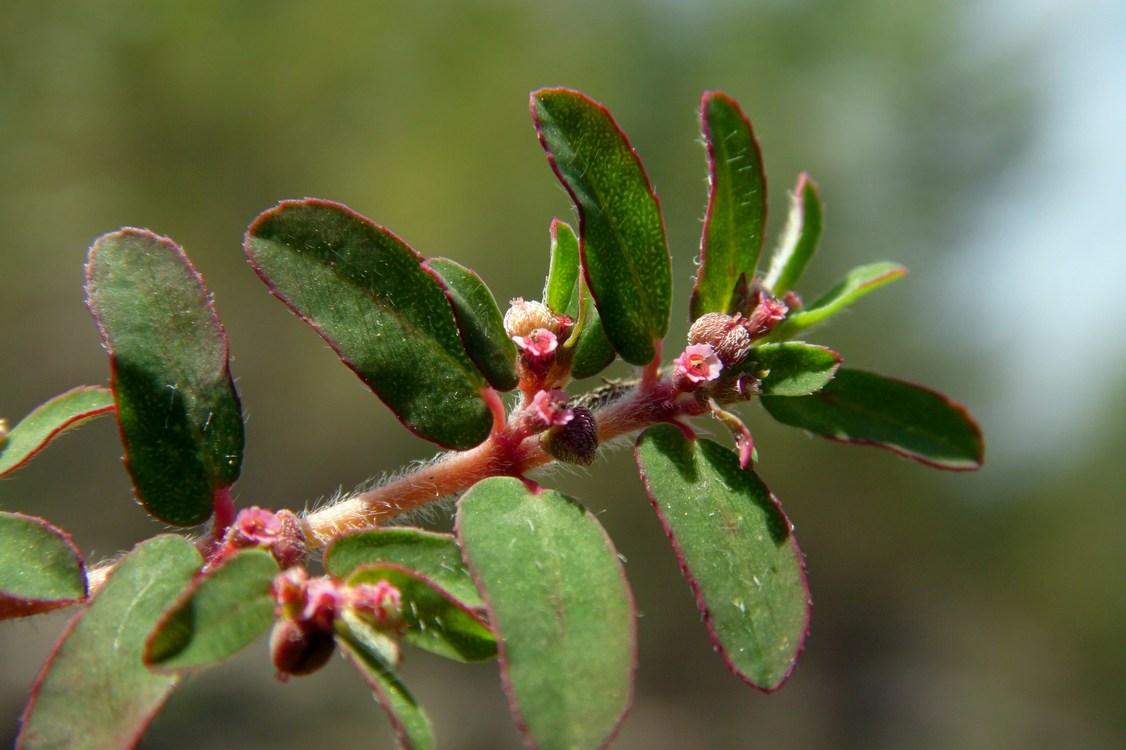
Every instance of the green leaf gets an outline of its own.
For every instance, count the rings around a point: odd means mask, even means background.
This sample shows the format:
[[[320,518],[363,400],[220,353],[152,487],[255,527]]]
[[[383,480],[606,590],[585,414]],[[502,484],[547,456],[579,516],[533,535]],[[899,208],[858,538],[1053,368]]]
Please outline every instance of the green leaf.
[[[278,566],[270,552],[262,549],[251,548],[240,551],[194,582],[163,615],[147,642],[145,657],[147,663],[164,671],[184,670],[209,666],[234,655],[268,630],[273,620],[275,604],[272,593],[272,582],[278,571]]]
[[[64,431],[101,414],[112,411],[114,407],[113,394],[108,388],[96,386],[82,386],[55,397],[36,408],[8,432],[6,440],[0,435],[0,477],[8,475],[27,463],[52,440]]]
[[[907,275],[907,269],[899,264],[887,262],[880,262],[853,269],[827,292],[806,308],[790,315],[773,333],[772,338],[791,338],[796,334],[820,323],[857,300],[885,284]]]
[[[622,358],[633,365],[648,364],[656,354],[655,342],[663,338],[667,331],[671,299],[671,266],[659,203],[637,156],[607,109],[577,92],[560,88],[535,91],[530,105],[540,139],[554,171],[572,197],[579,213],[582,266],[599,310],[606,335]]]
[[[572,318],[578,328],[573,344],[570,340],[564,345],[565,350],[574,347],[571,362],[571,376],[576,379],[588,378],[600,372],[614,360],[616,354],[603,329],[599,313],[580,273],[580,262],[579,241],[572,228],[562,221],[554,220],[551,226],[551,262],[547,284],[544,291],[544,303],[555,312],[561,312]],[[572,285],[569,290],[563,289],[568,282]]]
[[[83,562],[70,537],[64,532],[41,519],[20,514],[0,512],[0,620],[36,614],[72,604],[86,598],[87,586]]]
[[[500,657],[504,682],[519,723],[531,743],[541,748],[591,748],[604,746],[614,734],[630,704],[636,652],[636,633],[632,598],[618,556],[597,520],[576,501],[552,490],[531,491],[520,479],[496,476],[476,484],[458,503],[457,532],[466,560],[484,596],[492,624],[501,644]]]
[[[162,614],[198,571],[202,561],[195,547],[181,536],[162,535],[143,543],[119,561],[85,610],[72,620],[35,683],[30,704],[24,714],[17,747],[26,750],[65,748],[77,750],[117,750],[134,747],[179,680],[177,675],[151,673],[142,662],[145,640]]]
[[[905,457],[939,468],[954,470],[977,470],[983,462],[984,446],[980,429],[965,407],[934,391],[909,383],[865,371],[845,368],[840,370],[832,382],[814,395],[795,398],[762,398],[762,404],[776,421],[837,441],[872,445],[888,449]]]
[[[464,349],[453,313],[440,284],[420,266],[424,259],[391,232],[339,204],[313,199],[284,202],[259,216],[249,228],[244,248],[252,264],[273,293],[319,333],[347,364],[392,410],[403,424],[420,436],[447,448],[466,449],[481,443],[490,433],[494,418],[482,395],[486,382]]]
[[[708,158],[709,176],[709,200],[701,242],[700,265],[690,303],[691,319],[697,319],[708,312],[727,312],[736,285],[741,275],[753,279],[764,237],[767,207],[766,183],[760,150],[750,123],[735,100],[720,92],[706,92],[701,100],[701,127]]]
[[[476,585],[465,566],[455,539],[450,535],[410,528],[396,527],[357,533],[339,538],[325,551],[324,564],[326,572],[337,578],[345,578],[361,565],[392,563],[418,572],[445,590],[469,608],[478,609],[483,607]]]
[[[555,218],[550,225],[550,256],[549,269],[542,297],[543,304],[547,305],[556,314],[563,313],[575,318],[571,311],[577,313],[579,304],[578,293],[581,273],[579,243],[573,229],[567,223]]]
[[[689,440],[676,426],[664,424],[648,428],[637,441],[636,457],[648,494],[676,550],[713,640],[729,667],[752,686],[768,692],[779,688],[793,670],[807,635],[810,603],[802,556],[788,521],[774,497],[753,471],[741,469],[735,453],[707,439]]]
[[[372,690],[377,701],[386,711],[395,731],[400,748],[404,750],[431,750],[435,745],[434,735],[429,718],[413,696],[380,654],[344,630],[338,633],[337,642],[344,654],[356,667]]]
[[[816,250],[823,226],[824,209],[817,184],[803,172],[799,177],[794,191],[790,199],[790,208],[786,224],[778,245],[773,254],[771,264],[763,285],[775,295],[780,297],[795,286]]]
[[[452,308],[465,350],[481,372],[493,387],[503,391],[514,389],[520,381],[515,365],[517,354],[516,346],[504,330],[502,314],[491,292],[475,272],[451,260],[443,258],[431,258],[423,263],[423,268],[431,273],[439,281]]]
[[[761,381],[762,394],[776,396],[803,396],[820,390],[833,378],[841,364],[841,358],[837,353],[826,347],[799,342],[782,342],[784,343],[763,344],[751,349],[747,361],[750,365],[743,368],[754,373]]]
[[[497,655],[496,640],[487,625],[453,596],[422,574],[394,564],[375,564],[358,567],[348,577],[345,584],[350,586],[362,583],[375,583],[384,580],[398,588],[402,596],[402,621],[405,629],[400,632],[404,641],[445,657],[465,662],[488,660]]]
[[[125,460],[139,499],[150,514],[169,524],[188,526],[202,523],[210,516],[216,495],[234,483],[240,474],[244,440],[242,413],[230,373],[227,338],[201,278],[177,244],[145,230],[125,229],[100,237],[91,248],[87,265],[87,303],[98,323],[112,366],[111,385],[126,453]]]

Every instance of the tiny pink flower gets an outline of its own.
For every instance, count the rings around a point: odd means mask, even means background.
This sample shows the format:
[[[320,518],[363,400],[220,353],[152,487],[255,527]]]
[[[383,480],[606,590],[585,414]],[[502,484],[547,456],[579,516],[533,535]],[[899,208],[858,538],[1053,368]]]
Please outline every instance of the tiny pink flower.
[[[692,382],[696,383],[713,380],[718,378],[723,366],[719,358],[710,344],[695,344],[687,347],[683,353],[674,360],[677,373]]]
[[[345,590],[346,604],[361,615],[368,615],[377,625],[385,626],[397,620],[401,612],[402,603],[400,590],[388,581],[382,580],[373,584],[363,583],[352,586]]]
[[[256,506],[241,510],[236,517],[233,527],[237,540],[247,545],[261,545],[268,546],[274,543],[282,529],[283,523],[276,514],[268,510]]]
[[[513,336],[513,341],[521,351],[533,359],[545,359],[551,356],[558,347],[558,339],[555,333],[546,328],[538,328],[533,330],[525,336]]]
[[[325,576],[309,579],[305,587],[305,605],[299,619],[322,628],[330,628],[342,602],[341,590],[337,583]]]
[[[570,399],[565,392],[559,389],[554,389],[550,391],[539,390],[533,398],[533,407],[541,422],[548,427],[565,425],[573,419],[574,413],[572,409],[565,407]]]

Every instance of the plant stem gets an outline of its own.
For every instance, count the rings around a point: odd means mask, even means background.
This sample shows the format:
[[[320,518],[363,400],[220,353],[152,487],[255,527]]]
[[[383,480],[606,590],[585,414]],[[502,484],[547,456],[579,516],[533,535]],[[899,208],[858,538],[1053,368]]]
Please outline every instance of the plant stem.
[[[555,460],[543,450],[537,435],[524,437],[516,425],[516,419],[510,419],[504,429],[496,430],[483,444],[467,451],[449,453],[424,466],[401,475],[372,489],[312,513],[303,519],[303,529],[310,549],[318,548],[345,534],[372,528],[398,515],[465,491],[479,481],[492,476],[511,476],[523,478],[526,473],[551,463]],[[630,434],[653,424],[674,419],[681,412],[674,400],[676,393],[667,380],[657,380],[653,372],[648,372],[642,382],[617,396],[592,408],[598,423],[600,444]]]

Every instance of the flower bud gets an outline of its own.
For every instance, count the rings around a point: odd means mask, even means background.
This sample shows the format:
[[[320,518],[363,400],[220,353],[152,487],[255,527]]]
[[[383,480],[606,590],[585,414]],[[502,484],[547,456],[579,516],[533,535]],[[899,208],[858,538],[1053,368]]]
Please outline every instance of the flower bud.
[[[789,310],[786,304],[767,291],[757,287],[752,295],[753,305],[744,324],[752,339],[758,339],[769,334],[774,327],[785,318]]]
[[[711,346],[724,367],[734,367],[744,360],[750,348],[751,336],[741,323],[738,315],[734,316],[714,312],[703,315],[695,321],[689,332],[689,341],[690,345],[707,344]]]
[[[286,618],[275,621],[270,637],[270,652],[279,679],[284,680],[290,676],[302,676],[317,671],[327,663],[335,648],[334,630],[321,628],[314,624]]]
[[[564,424],[550,428],[541,437],[541,444],[547,453],[561,462],[573,464],[588,465],[594,462],[599,444],[598,425],[593,413],[586,407],[576,406],[569,409],[572,413],[571,419]]]
[[[528,338],[536,329],[545,329],[558,336],[561,332],[561,323],[548,307],[540,302],[526,301],[518,297],[511,300],[510,307],[505,313],[503,321],[504,329],[510,338]]]

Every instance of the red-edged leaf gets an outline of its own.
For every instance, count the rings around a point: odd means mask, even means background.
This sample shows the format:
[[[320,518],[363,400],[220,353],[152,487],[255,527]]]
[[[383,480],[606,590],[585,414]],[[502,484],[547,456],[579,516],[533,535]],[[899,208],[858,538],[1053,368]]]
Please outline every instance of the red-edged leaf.
[[[87,305],[96,319],[112,366],[111,384],[116,402],[116,413],[126,451],[126,461],[138,498],[150,513],[164,522],[188,527],[207,520],[216,502],[240,475],[244,439],[242,413],[229,369],[228,341],[203,281],[182,250],[171,240],[145,230],[125,229],[100,237],[90,249],[87,267]]]
[[[163,535],[143,543],[118,562],[88,606],[71,621],[36,680],[17,741],[17,750],[43,750],[59,748],[82,750],[120,750],[134,747],[179,680],[177,676],[150,672],[143,663],[145,640],[166,608],[173,602],[199,569],[202,561],[196,547],[180,536]]]
[[[342,205],[328,201],[312,200],[286,201],[259,216],[248,229],[244,251],[269,289],[331,344],[346,365],[388,405],[404,425],[422,437],[448,448],[467,449],[485,440],[493,425],[493,416],[482,392],[488,385],[462,344],[454,314],[439,282],[422,268],[424,258],[391,232]]]
[[[0,513],[0,620],[37,614],[73,604],[84,599],[88,593],[83,561],[69,535],[42,519],[15,513]]]
[[[648,494],[673,544],[716,647],[732,670],[755,688],[770,692],[780,687],[793,670],[808,633],[810,603],[803,558],[794,537],[792,527],[773,495],[752,470],[742,469],[735,453],[713,441],[702,439],[689,440],[678,427],[666,423],[649,428],[639,437],[635,454]]]
[[[983,461],[984,445],[980,428],[965,407],[930,389],[862,370],[842,368],[831,382],[813,395],[786,398],[766,397],[761,399],[763,405],[775,420],[834,440],[882,447],[906,457],[938,468],[962,471],[979,469]]]
[[[699,268],[690,303],[691,318],[695,320],[706,313],[727,311],[739,277],[753,278],[764,238],[767,206],[766,183],[760,150],[750,123],[735,100],[720,92],[706,92],[701,100],[701,126],[708,157],[709,175],[709,200],[701,242]]]
[[[109,388],[98,386],[81,386],[51,399],[35,409],[8,432],[6,438],[0,434],[0,477],[10,474],[23,466],[56,437],[65,431],[99,415],[112,411],[114,407],[113,395]]]

